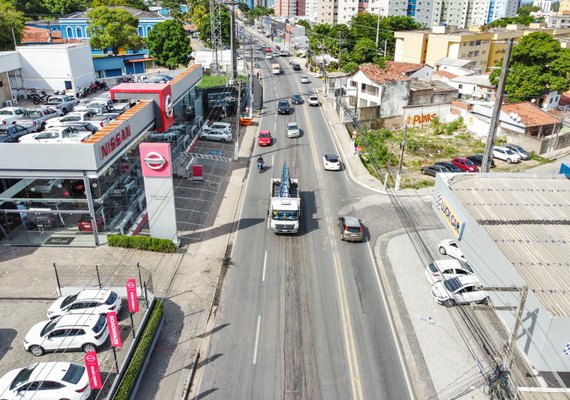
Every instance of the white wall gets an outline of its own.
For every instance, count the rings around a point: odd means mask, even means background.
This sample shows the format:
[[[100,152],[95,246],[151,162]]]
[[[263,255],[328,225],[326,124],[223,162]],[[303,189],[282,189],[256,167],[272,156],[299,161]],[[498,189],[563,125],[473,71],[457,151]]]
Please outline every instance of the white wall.
[[[22,67],[22,75],[25,87],[30,88],[34,87],[39,89],[58,90],[65,89],[64,81],[71,81],[73,89],[75,90],[88,85],[95,80],[95,76],[90,46],[85,43],[69,45],[65,44],[57,45],[21,46],[16,49],[20,56]]]

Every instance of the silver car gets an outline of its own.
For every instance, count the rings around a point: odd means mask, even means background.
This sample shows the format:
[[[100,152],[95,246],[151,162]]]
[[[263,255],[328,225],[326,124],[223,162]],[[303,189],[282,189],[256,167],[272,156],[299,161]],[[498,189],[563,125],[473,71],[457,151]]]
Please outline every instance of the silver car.
[[[224,130],[220,130],[212,129],[213,130],[206,131],[202,131],[199,135],[199,140],[205,140],[218,141],[224,143],[228,143],[232,141],[232,134],[229,132]]]

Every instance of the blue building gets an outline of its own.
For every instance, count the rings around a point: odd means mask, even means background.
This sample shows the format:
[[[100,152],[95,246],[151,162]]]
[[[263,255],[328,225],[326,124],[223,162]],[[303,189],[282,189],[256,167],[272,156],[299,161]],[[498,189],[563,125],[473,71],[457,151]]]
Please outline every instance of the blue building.
[[[87,11],[79,12],[72,14],[64,18],[59,18],[59,24],[61,28],[63,39],[72,39],[89,40],[87,29],[89,22],[87,15],[88,9]],[[128,12],[139,20],[138,31],[139,36],[143,37],[147,37],[149,33],[155,25],[166,20],[166,18],[156,13],[148,11],[144,11],[128,7],[124,7],[110,7],[113,8],[122,8]],[[96,54],[101,53],[101,51],[93,49],[93,53]]]

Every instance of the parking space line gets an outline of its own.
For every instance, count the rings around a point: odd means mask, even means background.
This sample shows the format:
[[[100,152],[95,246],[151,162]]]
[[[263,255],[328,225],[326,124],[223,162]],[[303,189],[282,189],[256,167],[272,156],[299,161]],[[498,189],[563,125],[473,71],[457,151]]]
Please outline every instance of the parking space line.
[[[253,363],[255,366],[256,362],[258,347],[259,337],[260,331],[261,315],[258,315],[258,316],[255,341],[253,357]]]
[[[265,280],[266,269],[267,259],[267,251],[265,251],[264,256],[263,268],[262,277],[262,282],[266,281]]]

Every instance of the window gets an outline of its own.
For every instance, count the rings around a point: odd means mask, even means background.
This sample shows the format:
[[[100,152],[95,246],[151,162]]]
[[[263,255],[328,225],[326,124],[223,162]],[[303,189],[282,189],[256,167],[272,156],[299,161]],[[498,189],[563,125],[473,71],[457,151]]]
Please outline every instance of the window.
[[[462,89],[463,88],[463,84],[459,84],[459,89]]]
[[[361,84],[361,89],[362,91],[366,91],[366,89],[367,85],[364,83]]]
[[[150,32],[152,28],[151,26],[147,26],[146,29],[146,35],[147,37]]]
[[[67,38],[71,38],[75,37],[73,35],[73,29],[71,27],[67,27],[66,30],[66,34]]]
[[[143,28],[142,26],[138,26],[138,34],[141,38],[142,37],[144,33]]]
[[[76,27],[76,37],[78,38],[82,38],[83,36],[82,28],[80,27]]]

